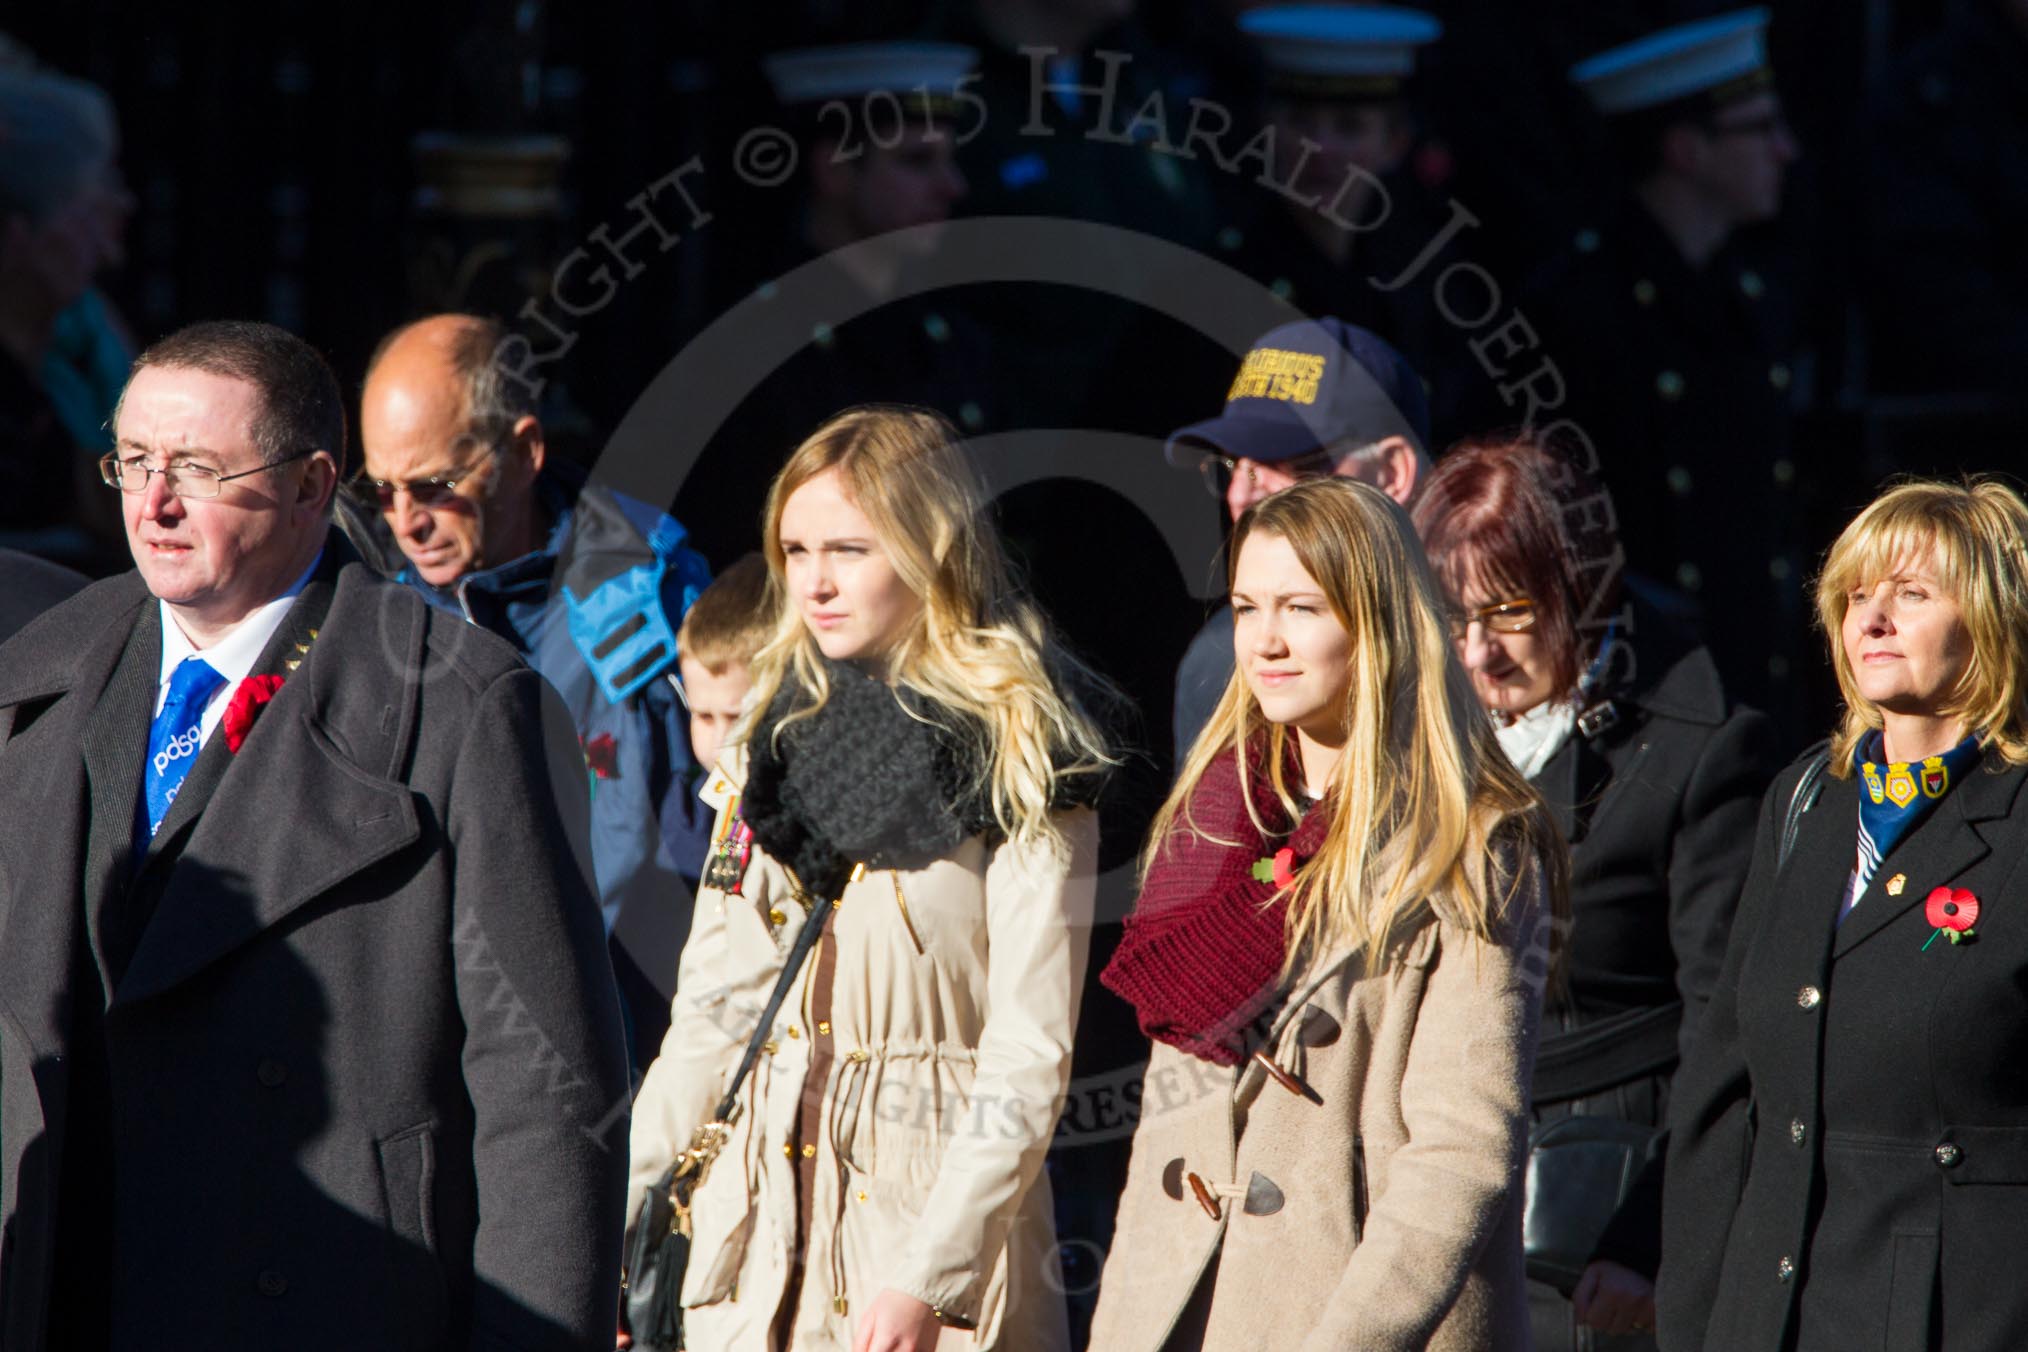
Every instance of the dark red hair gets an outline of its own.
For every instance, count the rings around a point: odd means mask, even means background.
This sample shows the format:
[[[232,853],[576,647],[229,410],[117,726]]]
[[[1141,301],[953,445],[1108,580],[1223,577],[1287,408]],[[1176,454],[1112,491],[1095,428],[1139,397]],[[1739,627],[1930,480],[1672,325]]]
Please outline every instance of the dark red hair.
[[[1519,435],[1462,441],[1442,457],[1413,510],[1414,521],[1439,581],[1454,607],[1475,583],[1494,601],[1526,596],[1534,603],[1537,634],[1546,648],[1558,690],[1572,691],[1618,604],[1622,561],[1611,503],[1594,479],[1568,457],[1531,436]]]

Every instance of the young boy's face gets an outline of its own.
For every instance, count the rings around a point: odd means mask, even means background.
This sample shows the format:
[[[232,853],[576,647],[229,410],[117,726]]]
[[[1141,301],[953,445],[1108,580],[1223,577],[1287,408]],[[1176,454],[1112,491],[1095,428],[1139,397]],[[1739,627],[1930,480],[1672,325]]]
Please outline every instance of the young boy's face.
[[[744,664],[731,663],[715,676],[695,659],[685,656],[680,659],[680,672],[689,707],[689,730],[692,752],[698,764],[708,771],[715,767],[725,739],[739,717],[742,702],[751,684],[750,671]]]

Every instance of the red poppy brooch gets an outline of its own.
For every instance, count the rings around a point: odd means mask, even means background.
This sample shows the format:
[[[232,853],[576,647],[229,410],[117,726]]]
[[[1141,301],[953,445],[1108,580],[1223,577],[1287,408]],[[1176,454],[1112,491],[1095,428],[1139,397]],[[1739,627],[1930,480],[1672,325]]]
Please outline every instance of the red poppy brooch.
[[[1271,882],[1279,888],[1287,888],[1293,884],[1295,855],[1292,847],[1283,847],[1271,857],[1264,857],[1256,861],[1252,867],[1252,877],[1259,882]]]
[[[1946,935],[1953,945],[1976,938],[1974,928],[1980,912],[1980,903],[1968,889],[1939,886],[1926,897],[1925,908],[1926,919],[1936,929],[1923,946],[1923,952],[1941,935]]]
[[[587,740],[581,740],[581,748],[587,769],[589,793],[595,798],[599,781],[619,778],[619,769],[617,759],[617,741],[611,733],[605,731]]]
[[[600,733],[583,743],[583,752],[588,770],[599,779],[612,779],[618,776],[616,738],[610,733]]]
[[[284,677],[272,675],[255,675],[243,679],[236,688],[222,716],[221,727],[229,751],[235,754],[239,752],[259,713],[274,697],[284,683]]]

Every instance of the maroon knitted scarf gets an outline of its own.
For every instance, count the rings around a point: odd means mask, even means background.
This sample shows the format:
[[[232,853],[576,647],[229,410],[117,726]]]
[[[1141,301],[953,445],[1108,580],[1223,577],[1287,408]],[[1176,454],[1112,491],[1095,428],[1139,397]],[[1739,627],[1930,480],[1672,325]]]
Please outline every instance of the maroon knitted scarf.
[[[1235,751],[1225,751],[1207,768],[1150,867],[1134,913],[1126,921],[1122,940],[1100,980],[1134,1007],[1143,1033],[1220,1066],[1237,1066],[1251,1051],[1248,1041],[1252,1025],[1277,997],[1286,950],[1286,900],[1275,883],[1258,880],[1254,867],[1289,846],[1298,864],[1310,857],[1324,840],[1329,814],[1320,807],[1308,811],[1294,830],[1268,783],[1260,748],[1249,753],[1254,801],[1269,832],[1265,835],[1247,814]]]

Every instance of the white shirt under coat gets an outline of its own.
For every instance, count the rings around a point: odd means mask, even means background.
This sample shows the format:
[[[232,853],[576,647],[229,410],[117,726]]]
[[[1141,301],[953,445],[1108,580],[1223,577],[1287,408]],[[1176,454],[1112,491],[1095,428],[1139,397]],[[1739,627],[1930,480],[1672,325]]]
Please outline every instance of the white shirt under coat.
[[[220,641],[202,651],[194,646],[176,622],[168,602],[158,600],[162,638],[162,648],[154,715],[159,716],[165,704],[173,672],[187,657],[199,656],[225,680],[207,701],[199,727],[199,749],[219,725],[237,687],[247,677],[322,560],[322,552],[283,594],[253,610]]]

